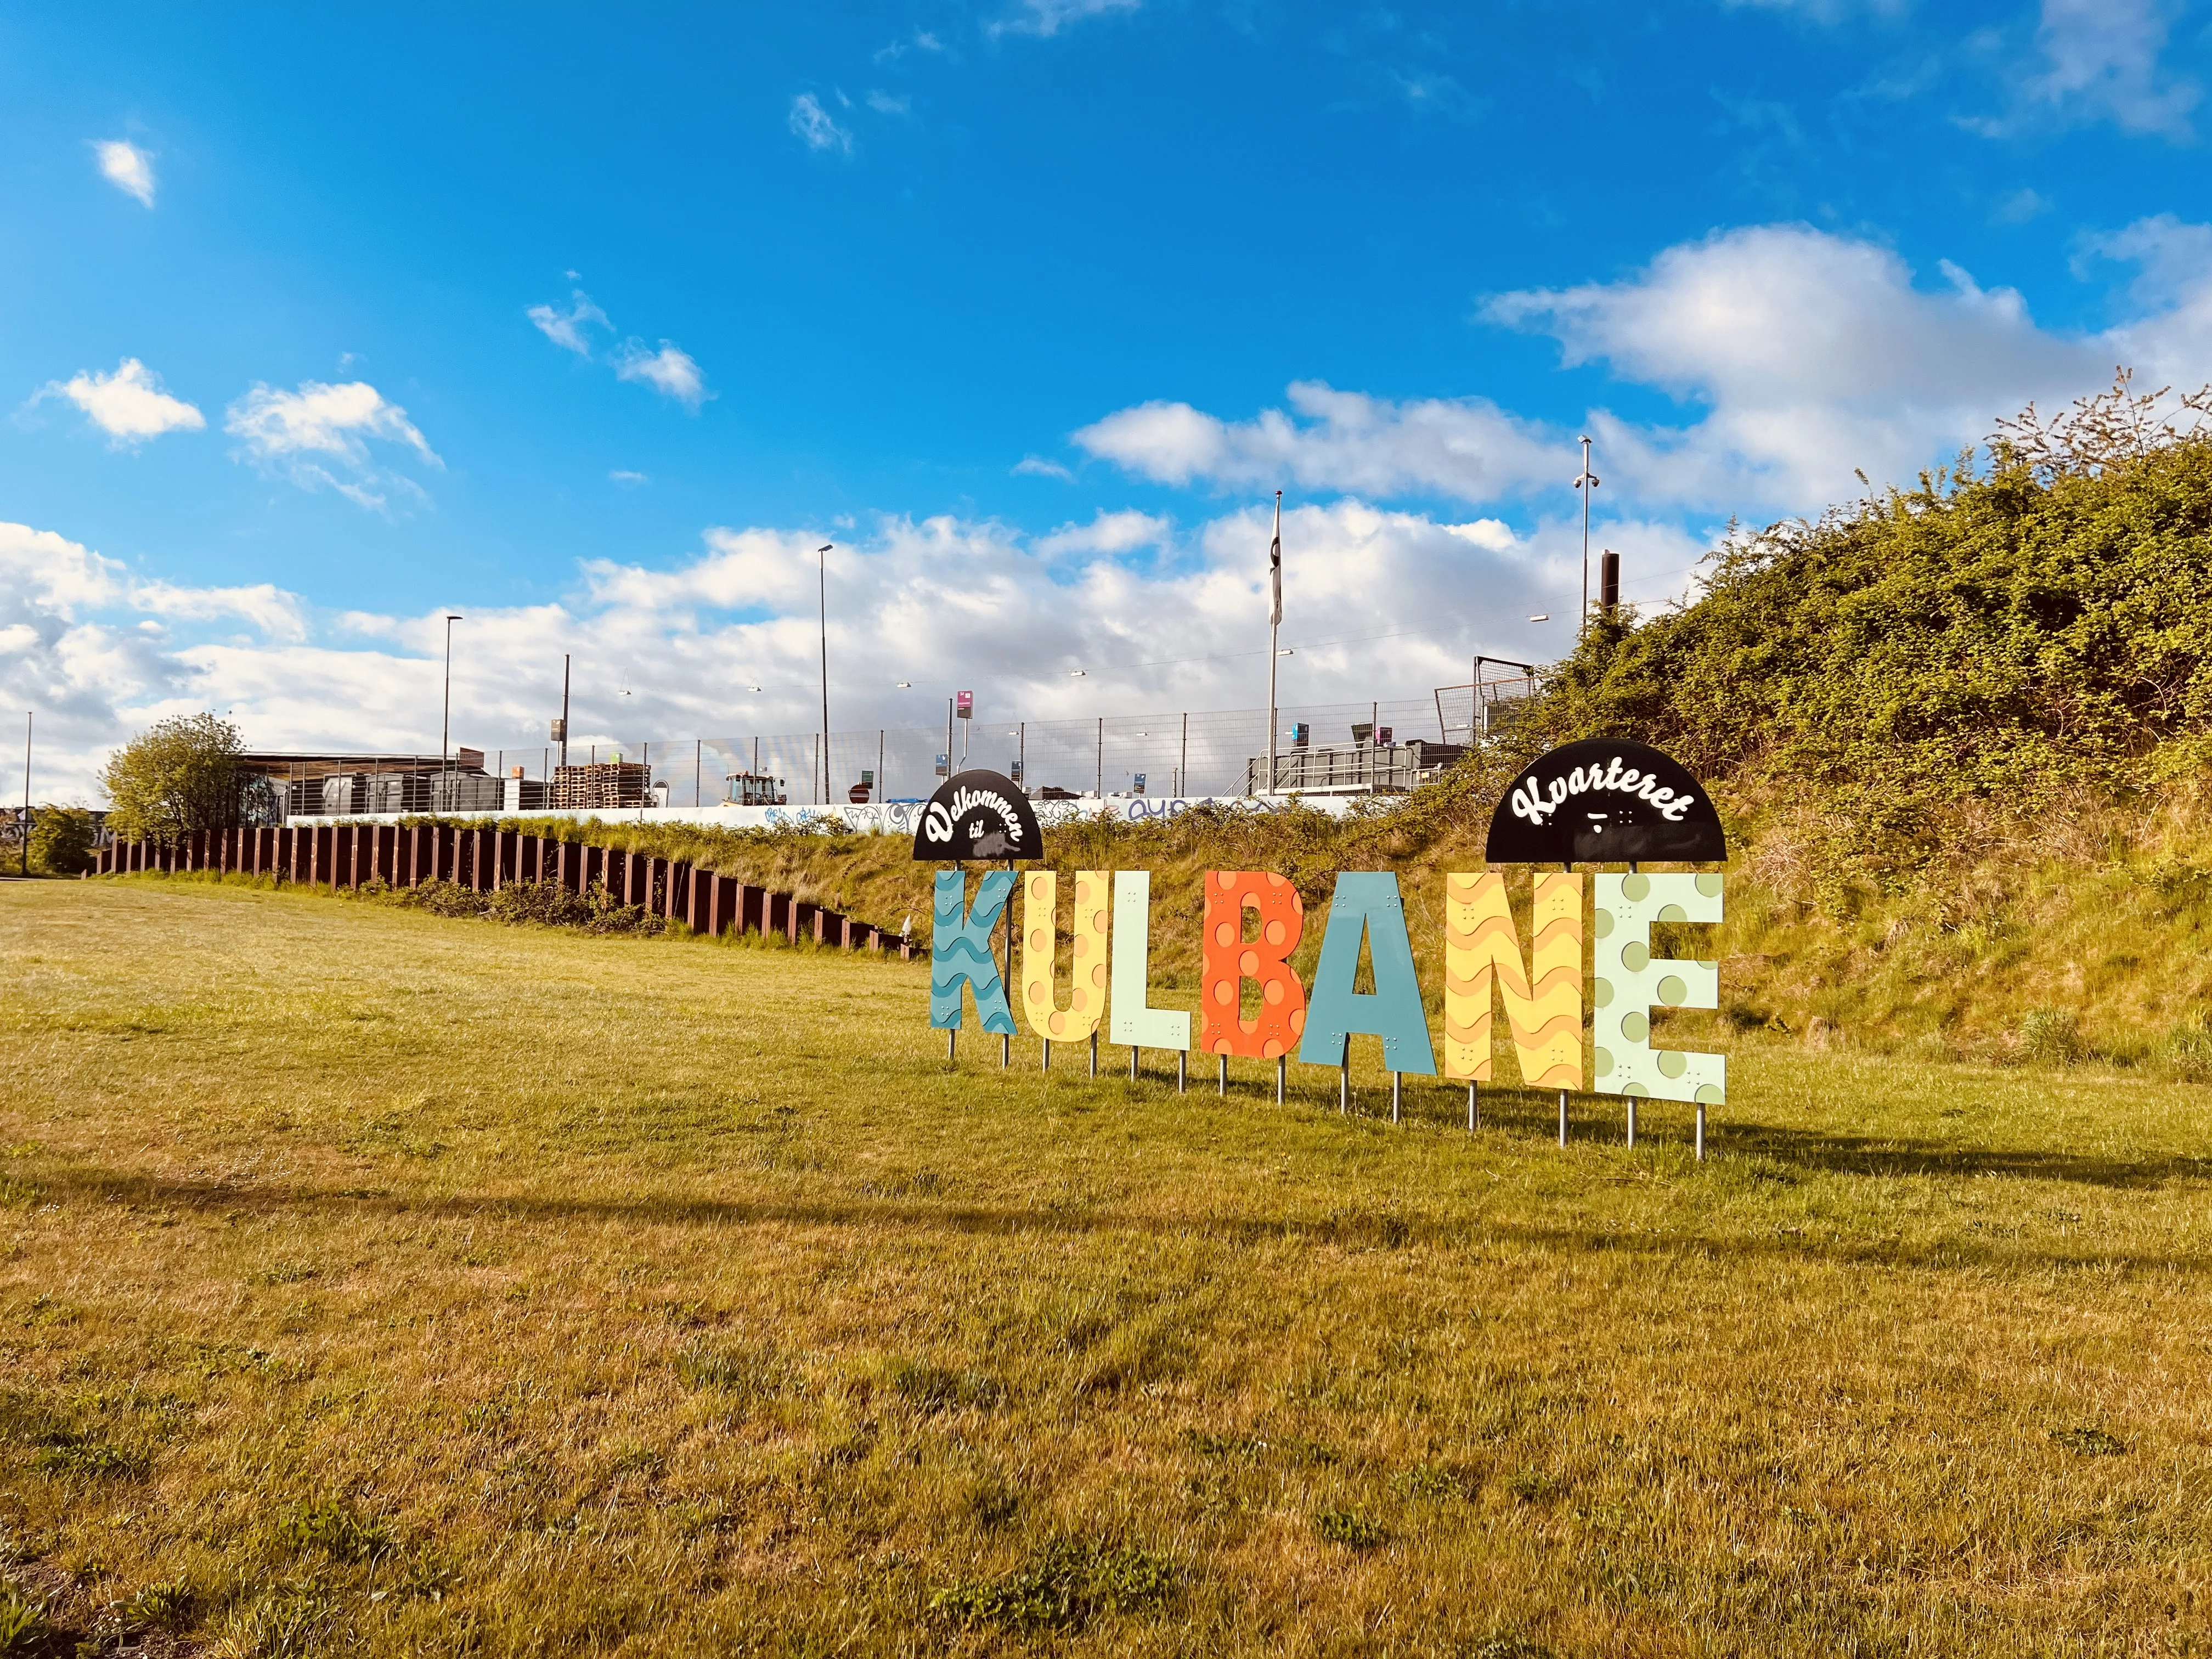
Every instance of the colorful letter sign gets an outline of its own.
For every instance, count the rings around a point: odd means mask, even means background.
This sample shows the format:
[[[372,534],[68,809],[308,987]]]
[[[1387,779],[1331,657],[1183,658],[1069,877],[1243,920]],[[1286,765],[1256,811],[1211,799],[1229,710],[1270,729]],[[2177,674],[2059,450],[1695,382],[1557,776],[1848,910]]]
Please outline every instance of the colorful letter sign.
[[[1188,1050],[1190,1046],[1190,1017],[1187,1012],[1152,1008],[1146,1001],[1149,961],[1149,872],[1116,872],[1114,877],[1114,920],[1111,955],[1111,1040],[1133,1047]]]
[[[1593,1053],[1587,1085],[1601,1093],[1713,1105],[1725,1099],[1725,1057],[1650,1046],[1653,1007],[1717,1007],[1719,979],[1715,962],[1653,960],[1649,936],[1654,923],[1718,923],[1723,911],[1720,874],[1641,874],[1640,860],[1718,861],[1727,855],[1719,816],[1702,787],[1668,756],[1627,740],[1595,739],[1552,750],[1520,775],[1494,812],[1486,854],[1492,862],[1552,864],[1535,874],[1526,958],[1501,872],[1449,872],[1443,877],[1443,1074],[1479,1084],[1492,1079],[1495,1004],[1502,1001],[1523,1086],[1565,1092],[1583,1088],[1584,877],[1559,864],[1626,863],[1630,873],[1596,876],[1592,951]],[[1352,1035],[1378,1036],[1391,1072],[1434,1075],[1438,1071],[1397,876],[1386,872],[1339,872],[1310,991],[1290,964],[1303,937],[1304,909],[1297,886],[1279,872],[1208,870],[1202,879],[1199,1047],[1207,1054],[1342,1067]],[[1097,1039],[1102,1029],[1130,1048],[1190,1049],[1190,1015],[1150,1004],[1150,872],[1077,871],[1067,1007],[1060,1008],[1055,971],[1057,876],[1050,870],[987,872],[969,908],[964,873],[950,867],[935,877],[930,1000],[932,1025],[957,1031],[963,1021],[963,983],[972,988],[985,1030],[1011,1036],[1016,1024],[991,937],[1018,880],[1023,886],[1021,1008],[1030,1030],[1048,1042]],[[938,790],[917,829],[916,859],[1039,858],[1042,832],[1020,786],[993,772],[964,771]],[[1371,964],[1373,991],[1357,991],[1363,955]],[[1258,987],[1253,1015],[1244,1013],[1247,984]]]
[[[1531,958],[1525,971],[1501,873],[1446,875],[1444,995],[1444,1075],[1485,1082],[1492,1078],[1493,983],[1502,1000],[1524,1086],[1577,1090],[1582,1086],[1582,877],[1565,872],[1540,874],[1535,878]]]
[[[1087,1038],[1097,1030],[1108,1000],[1108,872],[1076,872],[1069,1008],[1057,1011],[1054,970],[1057,876],[1051,871],[1037,871],[1025,876],[1023,919],[1022,997],[1024,1012],[1033,1031],[1048,1042],[1073,1042]]]
[[[1600,875],[1596,882],[1595,974],[1594,1085],[1595,1091],[1710,1104],[1724,1100],[1726,1056],[1650,1048],[1649,1012],[1652,1006],[1717,1008],[1718,966],[1713,962],[1654,960],[1650,952],[1650,927],[1654,921],[1716,923],[1722,920],[1723,882],[1718,874]]]
[[[1201,948],[1201,1048],[1209,1054],[1273,1059],[1289,1054],[1305,1027],[1306,1001],[1304,987],[1286,960],[1303,938],[1303,903],[1296,888],[1285,877],[1270,872],[1211,871],[1205,873]],[[1254,1019],[1241,1015],[1243,982],[1258,981],[1261,1004]],[[1245,910],[1257,911],[1257,939],[1243,939]]]
[[[1394,1071],[1434,1074],[1435,1066],[1396,876],[1387,872],[1340,872],[1315,980],[1299,1059],[1303,1064],[1343,1065],[1349,1035],[1367,1034],[1382,1037],[1386,1066]],[[1369,946],[1375,992],[1369,995],[1354,991],[1363,936]]]
[[[1017,879],[1012,871],[992,871],[982,876],[974,908],[965,913],[965,875],[958,868],[938,871],[934,882],[930,997],[931,1026],[957,1030],[963,1025],[963,981],[971,984],[985,1031],[994,1034],[1012,1036],[1015,1026],[991,937]]]

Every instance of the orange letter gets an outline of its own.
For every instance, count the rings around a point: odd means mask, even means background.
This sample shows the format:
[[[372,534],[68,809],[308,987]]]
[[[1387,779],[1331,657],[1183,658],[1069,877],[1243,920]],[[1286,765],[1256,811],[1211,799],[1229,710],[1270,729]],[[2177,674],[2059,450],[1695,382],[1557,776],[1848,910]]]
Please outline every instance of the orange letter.
[[[1283,876],[1266,872],[1213,871],[1206,872],[1201,957],[1201,1050],[1216,1054],[1275,1059],[1293,1050],[1305,1024],[1305,990],[1286,961],[1303,935],[1303,904],[1294,886]],[[1263,1001],[1257,1019],[1245,1020],[1239,1016],[1243,980],[1259,981]],[[1243,912],[1248,907],[1259,911],[1261,939],[1243,941]]]

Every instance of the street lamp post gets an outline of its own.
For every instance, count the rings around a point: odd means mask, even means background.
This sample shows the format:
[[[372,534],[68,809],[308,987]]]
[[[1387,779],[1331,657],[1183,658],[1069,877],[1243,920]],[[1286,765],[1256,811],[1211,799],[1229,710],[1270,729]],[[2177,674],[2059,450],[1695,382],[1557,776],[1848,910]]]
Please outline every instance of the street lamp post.
[[[1583,452],[1583,467],[1574,485],[1582,497],[1582,554],[1583,573],[1582,611],[1578,617],[1577,639],[1579,642],[1586,629],[1589,609],[1589,525],[1592,498],[1601,481],[1590,470],[1589,465],[1592,441],[1588,435],[1578,438]]]
[[[822,739],[820,760],[821,777],[821,802],[825,805],[830,805],[830,718],[828,697],[826,631],[826,554],[834,548],[835,544],[824,544],[817,550],[818,569],[818,594],[821,654]]]
[[[441,778],[448,771],[452,647],[452,626],[454,622],[464,619],[460,615],[449,613],[445,617],[446,630],[443,702],[441,715]],[[452,794],[452,786],[448,783],[445,786],[448,794]]]

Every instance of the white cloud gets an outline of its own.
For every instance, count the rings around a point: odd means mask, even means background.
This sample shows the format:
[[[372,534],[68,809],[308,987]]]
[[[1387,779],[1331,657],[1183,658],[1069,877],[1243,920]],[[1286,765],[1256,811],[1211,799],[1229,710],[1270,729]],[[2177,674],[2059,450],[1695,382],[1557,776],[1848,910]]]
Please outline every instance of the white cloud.
[[[1022,0],[1013,14],[986,26],[988,34],[1019,33],[1050,38],[1073,24],[1101,15],[1139,9],[1143,0]]]
[[[623,380],[647,384],[659,392],[679,402],[696,413],[703,401],[714,395],[705,389],[702,372],[694,359],[665,338],[657,352],[647,350],[641,343],[634,339],[627,343],[615,362],[617,376]]]
[[[263,636],[232,648],[264,652],[303,638],[307,626],[297,599],[273,586],[201,587],[135,578],[123,565],[55,533],[0,522],[0,702],[36,710],[39,740],[33,791],[38,800],[88,801],[94,798],[94,777],[108,746],[161,714],[224,706],[215,690],[198,685],[191,644],[178,645],[168,624],[242,620]]]
[[[50,382],[36,397],[62,397],[76,405],[118,447],[135,445],[173,430],[201,430],[206,423],[200,410],[161,391],[159,378],[136,358],[125,358],[112,374],[100,374],[81,371],[66,382]]]
[[[2158,0],[2045,0],[2038,43],[2048,59],[2048,72],[2028,86],[2029,96],[2063,110],[2076,109],[2092,117],[2108,117],[2125,129],[2185,140],[2193,136],[2190,116],[2202,94],[2194,82],[2162,76],[2158,60],[2166,43],[2170,7]]]
[[[1484,398],[1434,399],[1395,404],[1312,381],[1289,387],[1290,413],[1269,409],[1249,422],[1231,423],[1180,403],[1152,403],[1117,412],[1073,435],[1089,452],[1163,483],[1183,484],[1201,477],[1223,484],[1294,485],[1373,494],[1431,492],[1468,500],[1492,500],[1553,479],[1561,465],[1555,441]]]
[[[800,94],[793,100],[788,116],[789,129],[815,151],[832,151],[850,156],[854,148],[853,135],[833,118],[813,94]]]
[[[1234,422],[1180,404],[1148,404],[1117,412],[1074,434],[1082,447],[1163,483],[1346,490],[1370,496],[1426,495],[1479,503],[1563,490],[1579,469],[1578,431],[1597,439],[1603,502],[1679,505],[1697,510],[1805,512],[1859,493],[1855,467],[1880,482],[1904,481],[1981,438],[2032,398],[2047,407],[2108,385],[2114,363],[2137,365],[2148,382],[2196,386],[2212,380],[2212,228],[2160,217],[2088,243],[2088,255],[2135,264],[2135,319],[2098,334],[2065,335],[2039,327],[2016,290],[1987,287],[1945,262],[1940,285],[1924,288],[1893,250],[1800,226],[1754,227],[1677,246],[1623,281],[1497,295],[1482,308],[1484,321],[1553,336],[1568,366],[1603,365],[1621,382],[1666,391],[1685,409],[1679,423],[1633,421],[1596,407],[1573,427],[1526,420],[1481,398],[1395,402],[1306,383],[1291,387],[1288,409]]]
[[[1168,519],[1133,510],[1100,511],[1089,526],[1066,525],[1038,539],[1035,548],[1041,556],[1050,558],[1072,554],[1120,555],[1146,548],[1164,548],[1170,544],[1173,526]]]
[[[112,184],[150,210],[155,204],[156,185],[151,154],[125,140],[95,141],[92,145],[100,173]]]
[[[1050,477],[1066,482],[1073,481],[1074,474],[1062,464],[1034,455],[1025,457],[1010,471],[1015,476],[1032,476]]]
[[[2003,117],[1967,119],[1961,125],[1990,137],[2009,137],[2041,127],[2109,119],[2126,131],[2158,135],[2179,143],[2194,138],[2191,114],[2203,93],[2194,80],[2166,73],[2159,62],[2168,40],[2169,22],[2180,9],[2168,0],[2044,0],[2035,42],[2041,66],[2006,74],[2014,107]]]
[[[605,313],[580,289],[573,292],[571,309],[564,313],[545,303],[529,307],[526,314],[547,338],[562,348],[587,358],[592,354],[592,343],[584,331],[590,326],[612,327]]]
[[[617,468],[609,473],[610,480],[625,487],[635,487],[642,485],[649,482],[649,476],[641,471]]]
[[[386,504],[386,490],[393,489],[427,500],[413,480],[376,466],[368,441],[410,448],[422,461],[434,467],[444,465],[401,408],[364,381],[332,385],[306,380],[293,392],[258,383],[227,410],[225,431],[240,441],[240,456],[283,472],[304,489],[328,486],[364,507],[381,510]]]
[[[832,717],[840,730],[933,725],[951,686],[976,687],[994,719],[1253,707],[1264,686],[1268,516],[1256,506],[1195,526],[1164,561],[1144,554],[1169,544],[1173,526],[1142,511],[1112,512],[1034,539],[990,520],[886,517],[838,536],[828,563]],[[143,580],[76,544],[21,527],[0,528],[0,699],[46,711],[74,695],[76,714],[52,727],[58,768],[87,789],[106,748],[161,714],[205,708],[230,711],[257,747],[420,752],[437,744],[442,606],[412,615],[355,613],[318,628],[293,596],[269,587],[201,588]],[[634,743],[811,731],[819,700],[814,550],[828,538],[818,527],[713,528],[695,552],[659,568],[606,559],[585,565],[563,603],[507,609],[472,604],[455,635],[455,738],[472,745],[528,751],[534,767],[559,691],[562,653],[574,652],[579,740]],[[1495,521],[1459,524],[1346,500],[1286,512],[1285,702],[1368,702],[1463,681],[1473,651],[1521,659],[1554,654],[1559,641],[1523,620],[1534,610],[1570,613],[1578,526],[1545,525],[1522,538]],[[246,619],[248,637],[216,637],[206,624],[219,615]],[[1651,558],[1686,564],[1671,546]]]
[[[878,90],[871,90],[866,95],[866,101],[871,109],[886,116],[902,117],[911,113],[911,99],[907,96],[892,94]]]

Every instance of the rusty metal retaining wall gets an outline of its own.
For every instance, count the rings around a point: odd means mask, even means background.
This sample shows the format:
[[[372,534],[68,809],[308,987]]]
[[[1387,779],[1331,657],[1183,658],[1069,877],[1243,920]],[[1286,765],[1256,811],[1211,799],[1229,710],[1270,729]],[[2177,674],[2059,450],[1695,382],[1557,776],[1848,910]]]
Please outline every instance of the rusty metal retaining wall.
[[[850,950],[892,951],[909,961],[920,948],[836,912],[682,862],[490,828],[366,824],[320,827],[249,827],[198,832],[168,843],[117,842],[100,852],[97,873],[215,872],[270,877],[291,883],[357,889],[374,880],[404,888],[439,878],[482,893],[520,882],[555,882],[580,895],[599,882],[618,904],[635,905],[710,937],[754,931]]]

